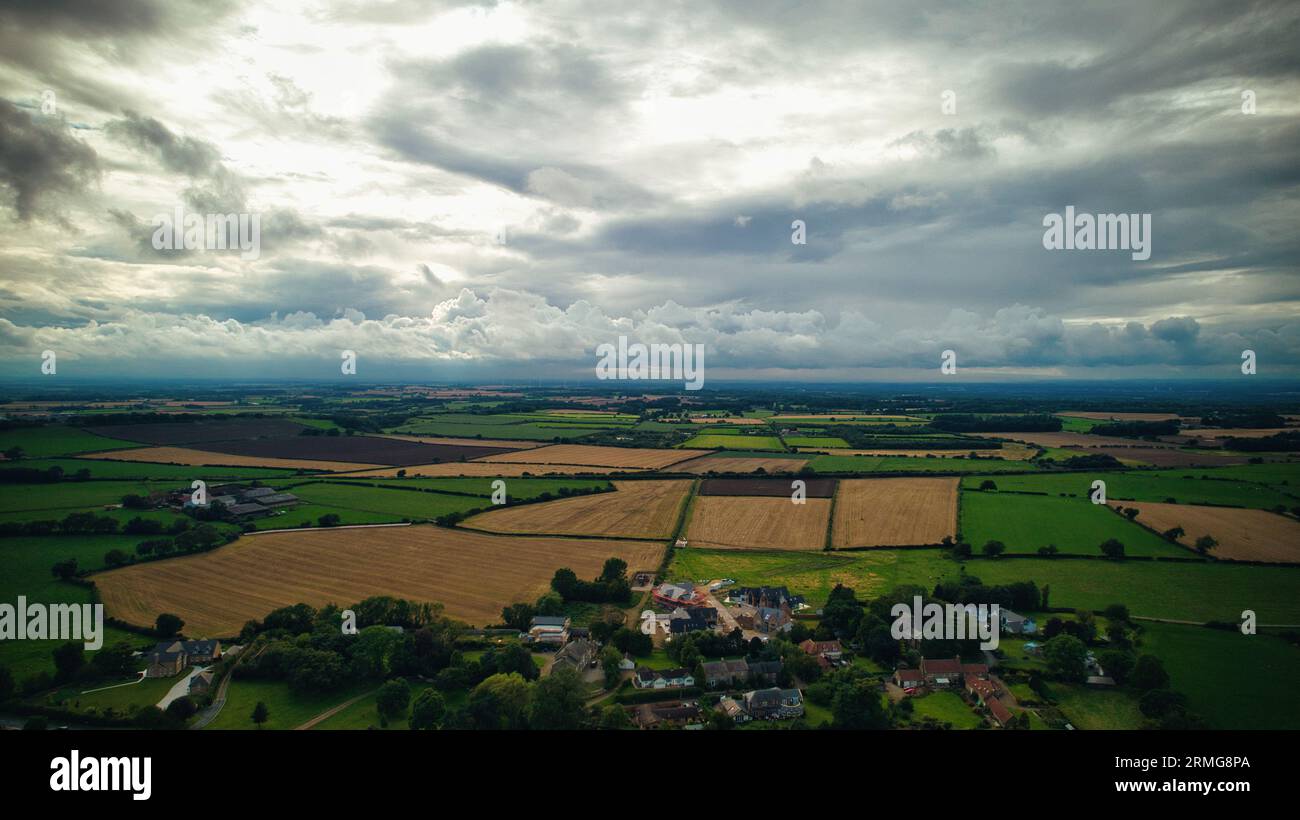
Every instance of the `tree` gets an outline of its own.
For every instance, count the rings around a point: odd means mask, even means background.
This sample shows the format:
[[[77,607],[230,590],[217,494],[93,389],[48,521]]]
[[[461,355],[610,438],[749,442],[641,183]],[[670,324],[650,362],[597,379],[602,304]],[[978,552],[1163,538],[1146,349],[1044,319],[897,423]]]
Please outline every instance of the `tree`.
[[[1140,513],[1140,509],[1131,507],[1125,507],[1122,511],[1123,515],[1129,520],[1133,522]]]
[[[598,723],[598,727],[603,730],[618,730],[631,728],[631,721],[625,709],[614,702],[603,706]]]
[[[13,696],[15,689],[15,682],[12,674],[7,667],[0,666],[0,703],[3,703]]]
[[[162,613],[157,616],[155,623],[155,629],[159,636],[165,638],[169,638],[177,636],[181,631],[184,625],[184,621],[177,615],[170,613]]]
[[[256,724],[259,729],[269,720],[269,710],[264,702],[258,700],[251,715],[251,720]]]
[[[840,729],[885,729],[889,723],[882,706],[880,692],[866,681],[858,679],[844,683],[837,688],[831,706],[834,727]]]
[[[601,663],[604,676],[604,684],[606,689],[612,689],[617,686],[621,675],[621,668],[622,654],[613,645],[606,645],[601,652]]]
[[[1182,527],[1176,526],[1163,532],[1162,534],[1165,539],[1171,542],[1176,542],[1186,534]]]
[[[1151,655],[1142,655],[1136,661],[1131,676],[1131,682],[1134,687],[1143,691],[1168,688],[1170,678],[1159,658]]]
[[[129,555],[120,549],[111,549],[104,556],[104,562],[107,567],[119,567],[126,564],[130,559]]]
[[[622,579],[626,577],[627,569],[627,563],[622,559],[616,557],[612,557],[605,560],[602,571],[597,580],[600,581],[612,581]]]
[[[541,730],[571,730],[581,728],[585,717],[585,687],[578,672],[570,667],[552,670],[550,675],[538,682],[535,686],[528,712],[528,721],[531,728]]]
[[[1115,621],[1126,622],[1130,620],[1130,614],[1126,605],[1117,603],[1109,605],[1103,610],[1103,614],[1108,620]]]
[[[381,686],[376,696],[376,706],[381,718],[386,721],[399,719],[406,715],[411,699],[411,692],[409,683],[404,679],[400,678],[388,681]]]
[[[1054,544],[1048,544],[1037,549],[1038,554],[1048,557],[1053,556],[1059,553],[1059,548]]]
[[[544,616],[556,616],[563,613],[564,605],[564,600],[561,595],[553,591],[543,594],[537,601],[535,607],[537,615]]]
[[[1186,697],[1181,693],[1164,688],[1150,690],[1144,693],[1139,700],[1139,709],[1145,717],[1156,719],[1163,718],[1176,711],[1184,711],[1186,707]]]
[[[484,729],[526,729],[526,714],[531,692],[528,684],[521,675],[515,673],[503,674],[499,673],[490,676],[473,688],[466,703],[467,714],[473,728]]]
[[[341,518],[338,514],[330,513],[319,517],[317,522],[320,527],[331,527],[338,526],[341,522]]]
[[[165,710],[167,717],[179,723],[183,723],[189,720],[198,710],[196,705],[190,697],[186,696],[182,696],[172,701]]]
[[[1066,634],[1060,634],[1048,640],[1043,646],[1042,652],[1051,672],[1066,681],[1082,681],[1086,675],[1086,661],[1087,649],[1083,642],[1074,636]]]
[[[413,730],[432,730],[437,728],[442,721],[446,713],[445,699],[436,689],[428,688],[423,691],[416,697],[412,706],[409,728]]]
[[[972,553],[971,544],[964,542],[958,542],[952,546],[952,553],[955,558],[961,559],[965,559],[970,557]]]
[[[62,580],[66,580],[76,576],[78,569],[78,561],[74,558],[70,558],[63,561],[57,562],[53,565],[51,571],[53,576]]]
[[[24,451],[22,447],[18,446],[13,446],[4,451],[5,458],[10,461],[17,461],[22,459],[24,455]]]
[[[990,540],[983,545],[982,550],[983,554],[989,557],[995,557],[1005,552],[1006,547],[1003,542],[996,540]]]
[[[55,649],[52,653],[56,671],[56,679],[60,681],[72,680],[81,671],[85,664],[84,647],[82,643],[74,642],[68,642]]]
[[[1122,542],[1114,538],[1107,540],[1100,545],[1100,550],[1107,558],[1116,559],[1122,559],[1125,554],[1125,548]]]
[[[1213,549],[1218,546],[1217,540],[1210,535],[1206,534],[1198,538],[1195,543],[1195,548],[1198,554],[1205,556]]]
[[[979,486],[979,490],[984,491],[995,491],[998,489],[995,481],[991,479],[984,479]]]
[[[1135,658],[1132,652],[1121,649],[1108,649],[1098,653],[1097,659],[1099,664],[1108,676],[1112,678],[1118,684],[1122,685],[1127,682],[1131,675],[1135,664]]]
[[[128,676],[136,667],[131,646],[128,642],[118,642],[95,653],[91,662],[96,671],[100,676],[108,678]]]

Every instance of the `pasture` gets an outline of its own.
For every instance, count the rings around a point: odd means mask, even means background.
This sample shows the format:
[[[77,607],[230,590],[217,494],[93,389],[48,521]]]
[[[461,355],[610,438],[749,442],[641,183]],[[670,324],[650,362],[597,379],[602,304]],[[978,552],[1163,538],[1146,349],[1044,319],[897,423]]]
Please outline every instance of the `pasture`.
[[[1099,544],[1114,537],[1124,544],[1127,555],[1187,557],[1185,551],[1101,505],[1094,505],[1088,500],[967,490],[961,493],[960,536],[977,551],[989,540],[1003,541],[1009,553],[1036,553],[1039,548],[1053,543],[1062,553],[1100,556]]]

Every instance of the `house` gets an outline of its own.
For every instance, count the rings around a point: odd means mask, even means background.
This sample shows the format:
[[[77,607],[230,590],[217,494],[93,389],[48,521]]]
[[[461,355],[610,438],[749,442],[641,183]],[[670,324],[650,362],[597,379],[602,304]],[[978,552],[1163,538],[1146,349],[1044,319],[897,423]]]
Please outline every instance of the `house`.
[[[625,653],[619,663],[619,669],[622,671],[635,671],[636,665],[630,654]]]
[[[717,661],[715,662],[704,662],[701,667],[704,674],[704,682],[706,686],[711,688],[731,684],[735,681],[726,661]]]
[[[213,673],[209,669],[190,677],[188,690],[189,694],[194,695],[209,691],[214,679]]]
[[[147,657],[146,677],[153,678],[175,676],[191,664],[208,663],[221,658],[221,646],[219,641],[211,640],[172,640],[158,643]]]
[[[531,621],[526,641],[546,646],[561,646],[569,640],[569,633],[571,622],[567,616],[535,616]]]
[[[790,608],[783,603],[780,608],[759,607],[755,609],[753,616],[753,628],[758,631],[767,634],[778,632],[789,632],[793,626],[792,614]]]
[[[556,653],[551,668],[551,674],[561,668],[569,668],[582,672],[593,666],[599,655],[599,646],[594,642],[584,638],[579,638],[570,641]]]
[[[991,698],[986,703],[991,715],[998,725],[1005,728],[1013,718],[1013,716],[1007,707],[999,700],[995,698]]]
[[[746,722],[751,719],[740,703],[734,699],[728,696],[723,696],[717,705],[720,710],[734,721],[738,723]]]
[[[689,670],[682,668],[656,670],[641,666],[636,669],[633,676],[633,683],[636,688],[653,689],[680,688],[695,686],[695,679]]]
[[[981,679],[988,679],[989,671],[987,664],[962,664],[959,658],[947,659],[927,659],[923,658],[920,665],[920,670],[925,679],[925,683],[930,686],[943,687],[960,684],[965,676],[969,675]]]
[[[707,601],[704,596],[697,593],[694,586],[689,583],[664,583],[655,588],[652,593],[653,600],[667,608],[703,606]]]
[[[240,494],[240,500],[246,502],[259,500],[265,497],[274,495],[276,492],[273,488],[267,487],[255,487],[245,491]]]
[[[675,609],[670,617],[669,628],[670,633],[676,635],[711,629],[716,622],[716,610],[711,608],[695,607],[689,610],[682,608]],[[706,611],[713,614],[712,620],[704,615]]]
[[[663,726],[684,726],[698,721],[701,711],[697,702],[666,702],[664,703],[646,704],[636,708],[634,721],[640,728],[649,728]]]
[[[904,689],[923,687],[926,681],[925,676],[920,670],[912,669],[896,669],[893,677],[895,684]]]
[[[186,667],[186,661],[184,653],[180,651],[154,651],[147,656],[146,678],[172,677],[180,673]]]
[[[771,685],[775,685],[783,667],[782,661],[777,660],[765,661],[748,662],[747,667],[747,677],[751,679]]]
[[[1085,684],[1091,686],[1115,686],[1116,682],[1113,678],[1103,675],[1091,675],[1086,677]]]
[[[1015,634],[1036,634],[1036,624],[1033,620],[1003,608],[1000,612],[1001,629],[1004,633]]]
[[[221,659],[221,642],[214,640],[191,640],[181,642],[182,649],[185,653],[190,664],[201,663],[207,663]]]
[[[815,641],[811,639],[807,639],[799,645],[805,654],[816,657],[820,665],[824,668],[829,668],[842,660],[843,650],[841,643],[837,640],[827,641]]]
[[[964,686],[967,693],[973,697],[977,703],[983,705],[989,700],[996,699],[999,693],[998,688],[992,681],[967,674],[964,678]]]
[[[785,586],[778,587],[739,587],[732,590],[728,596],[728,601],[745,604],[757,608],[781,609],[783,606],[794,611],[804,605],[805,599],[801,596],[792,595]]]
[[[804,712],[802,693],[797,689],[782,689],[773,687],[768,689],[754,690],[743,695],[743,702],[746,713],[753,719],[786,719],[802,716]]]

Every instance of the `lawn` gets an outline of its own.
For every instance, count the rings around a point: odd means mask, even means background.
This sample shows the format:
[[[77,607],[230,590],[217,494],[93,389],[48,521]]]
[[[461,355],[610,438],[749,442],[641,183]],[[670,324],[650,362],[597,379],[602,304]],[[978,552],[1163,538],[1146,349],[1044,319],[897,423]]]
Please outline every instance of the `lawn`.
[[[774,436],[740,435],[721,435],[701,434],[693,437],[680,446],[687,449],[765,450],[779,451],[784,449],[780,439]]]
[[[1092,483],[1096,478],[1105,481],[1107,500],[1124,500],[1164,502],[1171,498],[1180,504],[1208,504],[1268,509],[1280,504],[1288,507],[1300,503],[1300,499],[1285,494],[1265,484],[1228,480],[1203,480],[1186,471],[1137,471],[1124,473],[1090,473],[999,476],[970,476],[962,480],[963,489],[976,489],[983,480],[994,479],[999,491],[1038,492],[1054,496],[1067,495],[1087,500],[1090,496]]]
[[[262,727],[266,729],[293,729],[329,709],[353,697],[378,689],[379,683],[366,682],[346,687],[334,693],[303,695],[293,693],[287,683],[279,681],[245,680],[235,679],[229,686],[226,703],[217,717],[206,729],[256,729],[251,716],[258,701],[265,703],[268,709],[268,720]]]
[[[1036,553],[1038,548],[1054,543],[1062,553],[1100,555],[1099,544],[1114,537],[1124,544],[1127,555],[1186,557],[1187,551],[1119,515],[1109,508],[1080,499],[965,490],[961,492],[959,530],[961,537],[977,551],[989,540],[1003,541],[1010,553]]]
[[[1300,648],[1266,633],[1249,636],[1236,632],[1184,625],[1144,623],[1143,645],[1139,651],[1159,656],[1170,676],[1172,688],[1187,695],[1191,711],[1201,715],[1214,729],[1300,729],[1300,712],[1296,706],[1295,680],[1300,679]]]
[[[918,721],[924,717],[931,717],[941,724],[951,724],[953,729],[974,729],[984,722],[959,695],[951,691],[942,690],[912,699],[914,707],[913,720]]]
[[[1175,619],[1237,621],[1243,609],[1254,609],[1261,623],[1300,623],[1300,569],[1278,567],[1201,563],[1028,558],[976,559],[962,564],[947,558],[942,550],[873,550],[850,553],[710,550],[692,548],[677,550],[668,578],[731,577],[741,585],[788,585],[794,593],[805,595],[812,606],[822,605],[836,582],[855,589],[859,598],[875,597],[901,584],[916,584],[929,591],[940,580],[955,580],[963,570],[990,585],[1027,580],[1050,587],[1050,606],[1100,610],[1112,603],[1126,603],[1134,615]]]
[[[1139,729],[1144,719],[1139,710],[1136,695],[1128,690],[1091,688],[1080,685],[1063,684],[1054,682],[1050,686],[1058,707],[1069,722],[1077,729],[1091,730],[1122,729]]]
[[[99,436],[79,428],[62,425],[47,425],[42,427],[22,428],[0,431],[0,453],[15,446],[22,447],[24,458],[37,459],[73,455],[78,453],[140,447],[138,443]],[[20,460],[15,466],[27,466]]]

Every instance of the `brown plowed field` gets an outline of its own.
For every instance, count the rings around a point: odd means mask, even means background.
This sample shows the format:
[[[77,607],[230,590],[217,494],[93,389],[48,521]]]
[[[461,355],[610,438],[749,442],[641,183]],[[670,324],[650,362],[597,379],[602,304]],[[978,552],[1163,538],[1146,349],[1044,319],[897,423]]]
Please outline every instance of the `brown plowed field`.
[[[79,458],[203,466],[256,467],[317,470],[334,472],[383,467],[385,465],[321,460],[273,458],[235,455],[178,447],[147,447],[135,449],[122,450],[80,455]]]
[[[760,468],[764,469],[766,473],[796,473],[808,463],[808,459],[765,458],[757,457],[735,457],[723,455],[709,455],[672,466],[672,472],[681,472],[704,475],[710,472],[725,473],[750,473]]]
[[[526,473],[532,476],[542,476],[550,474],[569,475],[592,474],[605,474],[617,472],[640,472],[635,469],[594,466],[476,462],[447,462],[443,463],[410,466],[403,468],[390,467],[374,470],[356,471],[342,474],[348,477],[395,477],[400,469],[409,477],[496,477],[518,477]],[[358,466],[352,465],[353,471]]]
[[[506,449],[531,449],[541,447],[544,443],[536,441],[444,437],[408,435],[400,434],[382,434],[377,437],[426,444],[435,444],[465,446],[476,446]]]
[[[662,558],[665,544],[654,542],[500,536],[428,526],[340,530],[314,530],[247,536],[232,544],[204,554],[138,564],[94,576],[108,614],[134,624],[151,625],[160,612],[176,613],[186,622],[186,635],[227,636],[236,634],[247,620],[264,617],[271,610],[301,601],[318,607],[330,602],[345,606],[375,595],[388,595],[420,602],[441,602],[450,616],[479,626],[499,621],[502,607],[513,602],[533,601],[546,591],[556,568],[570,567],[582,578],[596,577],[608,557],[621,557],[631,567],[656,567]]]
[[[801,550],[820,550],[824,548],[831,503],[829,499],[807,499],[803,505],[796,505],[788,498],[771,498],[720,496],[696,497],[687,531],[688,546],[746,549]]]
[[[1123,502],[1111,505],[1115,507],[1135,507],[1139,509],[1138,522],[1161,533],[1175,527],[1182,527],[1186,534],[1178,542],[1194,551],[1196,539],[1207,534],[1220,542],[1209,554],[1220,559],[1300,563],[1300,522],[1265,510],[1144,502]]]
[[[939,544],[945,536],[952,536],[956,533],[958,478],[883,478],[841,480],[836,499],[832,538],[832,545],[836,547],[882,546]]]
[[[479,460],[495,463],[519,463],[585,465],[633,468],[659,469],[710,452],[703,450],[671,450],[558,444],[526,451],[489,456]]]
[[[195,449],[257,457],[318,459],[398,466],[425,464],[436,461],[455,462],[508,453],[513,450],[477,446],[464,443],[453,445],[424,444],[383,437],[358,435],[354,436],[301,436],[206,442],[195,444]]]
[[[742,479],[707,479],[702,482],[699,494],[703,496],[750,496],[791,498],[793,492],[792,479],[783,479],[746,478]],[[830,498],[834,495],[836,480],[828,478],[805,478],[806,498]]]
[[[659,480],[613,481],[617,491],[489,511],[466,520],[462,526],[498,533],[609,536],[644,538],[667,538],[672,535],[692,480]]]

